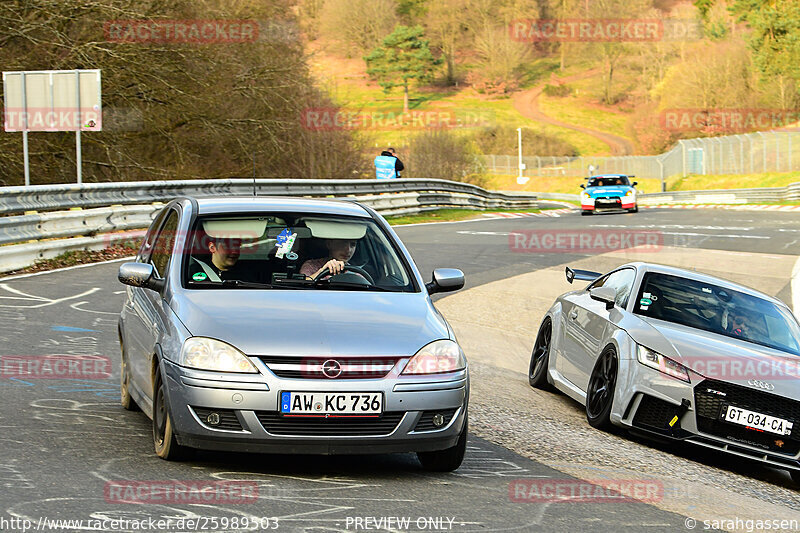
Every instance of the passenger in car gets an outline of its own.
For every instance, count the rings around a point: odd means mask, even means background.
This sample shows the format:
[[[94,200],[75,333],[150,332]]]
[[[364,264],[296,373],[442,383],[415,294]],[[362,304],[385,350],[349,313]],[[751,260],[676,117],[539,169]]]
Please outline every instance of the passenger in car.
[[[328,257],[306,260],[300,268],[300,273],[311,279],[316,278],[324,269],[328,268],[331,275],[336,275],[344,272],[344,267],[353,256],[355,252],[357,244],[357,240],[332,239],[325,239],[325,245],[329,253]]]

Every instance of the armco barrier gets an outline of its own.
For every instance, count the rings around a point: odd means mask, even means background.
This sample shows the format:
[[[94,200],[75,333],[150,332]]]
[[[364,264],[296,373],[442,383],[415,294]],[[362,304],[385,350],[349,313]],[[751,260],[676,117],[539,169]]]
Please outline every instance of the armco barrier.
[[[501,205],[510,200],[516,207],[519,196],[486,190],[471,184],[438,179],[354,180],[252,179],[219,179],[215,180],[195,180],[107,183],[76,185],[41,185],[26,187],[0,187],[0,215],[7,215],[29,211],[55,211],[79,207],[84,208],[139,204],[168,201],[177,196],[236,196],[257,194],[264,196],[294,196],[337,197],[409,192],[461,193],[481,198],[490,203],[497,202]],[[526,199],[536,198],[527,194]]]
[[[0,265],[0,273],[29,266],[38,259],[52,258],[66,251],[100,248],[125,237],[115,232],[147,227],[163,204],[176,196],[187,195],[199,197],[252,195],[255,186],[257,194],[263,196],[297,196],[349,198],[370,206],[383,215],[407,215],[441,208],[496,209],[521,209],[538,207],[537,196],[527,193],[504,193],[485,190],[474,185],[443,180],[266,180],[233,179],[160,182],[140,182],[105,184],[35,186],[27,188],[0,188],[0,213],[7,214],[25,212],[21,215],[0,217],[0,246]]]

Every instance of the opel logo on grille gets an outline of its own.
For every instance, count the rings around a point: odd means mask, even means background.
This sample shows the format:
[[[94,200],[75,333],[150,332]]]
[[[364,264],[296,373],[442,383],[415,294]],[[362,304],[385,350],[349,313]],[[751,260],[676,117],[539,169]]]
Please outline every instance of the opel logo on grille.
[[[328,360],[323,363],[322,368],[322,372],[326,377],[331,378],[335,378],[339,376],[342,372],[342,368],[339,362],[335,360]]]
[[[772,384],[764,381],[758,380],[750,380],[749,379],[748,384],[752,386],[761,388],[770,391],[774,390],[775,386]]]

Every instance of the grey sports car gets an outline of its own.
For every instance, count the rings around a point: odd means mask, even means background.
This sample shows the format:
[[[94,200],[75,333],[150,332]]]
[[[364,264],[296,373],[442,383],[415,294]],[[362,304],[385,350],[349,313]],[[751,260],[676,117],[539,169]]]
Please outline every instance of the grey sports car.
[[[607,429],[614,425],[655,438],[681,440],[789,470],[796,482],[800,482],[800,328],[789,308],[780,301],[743,286],[703,274],[647,263],[630,263],[604,274],[567,268],[567,280],[592,281],[586,288],[562,294],[546,313],[536,338],[528,371],[530,385],[541,388],[555,387],[585,406],[588,422],[596,428]]]
[[[425,283],[405,247],[387,222],[371,208],[349,201],[254,197],[206,199],[179,198],[166,205],[150,226],[135,262],[121,265],[118,279],[129,287],[119,321],[119,335],[122,352],[122,405],[130,410],[139,407],[152,419],[155,452],[164,459],[180,459],[194,449],[289,453],[361,453],[416,452],[424,468],[436,471],[455,470],[463,459],[466,447],[469,382],[467,362],[450,326],[432,304],[429,294],[462,288],[464,275],[457,269],[436,269],[430,282]]]

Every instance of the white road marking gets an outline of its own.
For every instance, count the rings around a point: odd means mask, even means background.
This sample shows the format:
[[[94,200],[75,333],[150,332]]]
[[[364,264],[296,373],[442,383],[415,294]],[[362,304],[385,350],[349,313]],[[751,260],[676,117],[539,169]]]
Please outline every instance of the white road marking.
[[[732,238],[738,238],[761,239],[770,239],[770,236],[753,236],[749,235],[727,234],[711,234],[701,233],[679,232],[661,232],[662,234],[669,235],[696,236],[709,237]]]
[[[67,271],[110,263],[130,261],[136,258],[133,256],[99,262],[78,265],[40,272],[3,277],[0,280],[5,281],[27,278],[59,272]]]
[[[100,288],[95,287],[76,295],[53,300],[49,298],[29,294],[11,287],[4,283],[0,283],[0,288],[19,296],[0,296],[0,299],[4,299],[23,300],[37,302],[41,302],[34,305],[0,305],[0,307],[5,307],[31,309],[54,305],[65,301],[87,296],[101,290]]]
[[[800,258],[799,256],[793,267],[791,278],[792,308],[796,317],[800,318]]]

